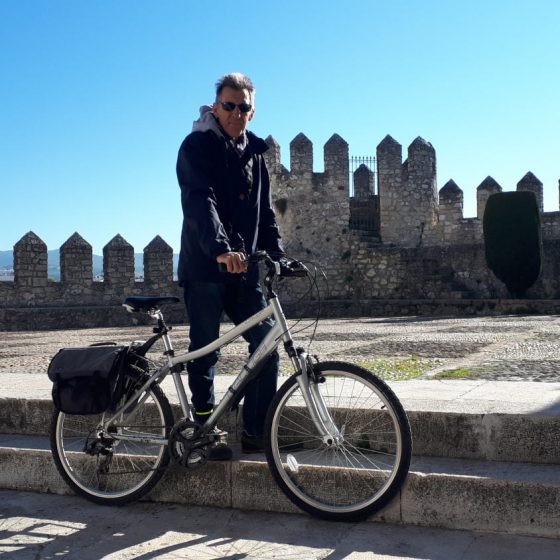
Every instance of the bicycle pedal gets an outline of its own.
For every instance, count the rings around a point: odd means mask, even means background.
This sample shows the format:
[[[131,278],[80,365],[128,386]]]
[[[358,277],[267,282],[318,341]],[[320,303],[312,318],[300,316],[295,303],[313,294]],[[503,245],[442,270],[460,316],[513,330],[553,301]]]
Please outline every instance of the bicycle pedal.
[[[217,429],[217,430],[212,432],[208,434],[209,440],[210,438],[213,442],[220,443],[225,443],[227,442],[227,438],[228,432],[221,430]]]

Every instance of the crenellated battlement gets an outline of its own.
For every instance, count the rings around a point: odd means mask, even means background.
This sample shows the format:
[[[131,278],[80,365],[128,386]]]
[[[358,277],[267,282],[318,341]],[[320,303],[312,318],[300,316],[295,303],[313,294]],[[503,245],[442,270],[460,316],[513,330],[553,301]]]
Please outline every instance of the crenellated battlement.
[[[92,265],[93,253],[92,246],[86,241],[76,232],[60,247],[60,263],[61,281],[65,283],[85,284],[92,279],[93,270]],[[44,250],[46,253],[46,245]]]
[[[269,147],[265,157],[270,174],[279,180],[302,186],[307,185],[315,188],[325,186],[329,183],[335,186],[338,191],[348,186],[349,166],[349,147],[347,142],[337,134],[333,134],[323,147],[324,173],[313,172],[313,161],[314,157],[313,144],[303,133],[299,133],[290,143],[290,170],[286,169],[281,163],[281,149],[277,142],[272,136],[268,136],[266,140]]]
[[[325,144],[323,149],[324,163],[324,172],[313,172],[313,143],[301,132],[290,142],[290,170],[280,164],[280,148],[274,138],[268,136],[267,141],[270,148],[265,155],[271,178],[273,201],[286,250],[292,253],[308,257],[312,255],[319,256],[328,268],[332,259],[331,253],[343,252],[339,244],[346,242],[343,233],[349,229],[350,215],[349,184],[349,150],[348,143],[336,133]],[[324,251],[325,246],[329,246],[329,251]]]
[[[344,219],[349,211],[349,197],[356,211],[365,212],[357,203],[366,200],[368,208],[375,213],[371,220],[383,243],[404,247],[481,242],[481,222],[488,196],[504,190],[490,175],[476,188],[477,218],[463,218],[463,191],[452,179],[437,192],[437,161],[434,146],[419,136],[407,147],[407,157],[403,160],[403,146],[388,134],[378,145],[376,151],[377,169],[371,169],[361,164],[350,177],[348,143],[336,133],[323,146],[324,172],[313,172],[313,144],[305,134],[299,133],[290,144],[290,170],[281,165],[280,147],[272,135],[266,139],[270,149],[265,155],[272,179],[274,200],[280,202],[277,207],[283,217],[288,205],[300,205],[335,204],[338,214],[332,216],[335,220]],[[531,171],[517,182],[517,190],[534,191],[542,213],[543,209],[543,184]],[[552,216],[549,216],[545,235],[551,234],[559,228],[550,228]],[[354,186],[353,198],[349,196],[349,180]],[[377,192],[375,192],[375,174],[377,178]]]
[[[407,159],[402,163],[402,147],[392,137],[388,136],[377,146],[378,179],[380,206],[380,232],[384,242],[398,244],[404,246],[417,246],[423,243],[424,239],[437,224],[437,210],[438,198],[436,178],[436,156],[433,146],[420,137],[416,138],[409,147]]]
[[[75,325],[74,311],[78,308],[87,308],[89,318],[83,326],[89,326],[96,316],[96,310],[109,309],[114,316],[112,324],[127,324],[132,319],[119,307],[125,297],[132,295],[154,295],[163,294],[180,295],[181,290],[173,278],[173,249],[158,235],[143,250],[144,276],[142,280],[135,279],[134,248],[119,233],[103,247],[103,279],[99,281],[93,277],[93,259],[92,246],[76,232],[59,248],[60,264],[60,282],[48,277],[48,246],[31,230],[14,245],[14,280],[0,282],[0,328],[11,328],[10,317],[18,310],[35,309],[38,317],[43,316],[42,323],[54,327],[70,323]],[[26,320],[32,325],[34,320],[27,313]],[[182,309],[175,312],[184,320]],[[140,318],[134,316],[133,321],[138,322]]]
[[[14,245],[14,281],[2,284],[17,287],[44,287],[51,283],[63,285],[77,284],[86,285],[93,283],[93,247],[76,232],[60,246],[60,283],[48,278],[48,246],[31,230]],[[158,285],[172,286],[173,282],[173,249],[158,235],[143,249],[144,276],[142,281],[135,280],[135,265],[134,248],[118,233],[103,248],[103,282],[107,287],[112,286],[129,287],[141,284],[152,287]]]
[[[295,176],[302,177],[310,177],[313,172],[313,144],[302,132],[294,138],[290,144],[290,173]]]

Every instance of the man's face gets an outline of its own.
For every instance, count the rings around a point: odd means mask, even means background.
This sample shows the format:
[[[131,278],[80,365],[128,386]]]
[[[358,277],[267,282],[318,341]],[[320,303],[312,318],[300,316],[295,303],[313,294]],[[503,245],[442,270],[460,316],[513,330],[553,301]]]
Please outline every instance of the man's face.
[[[245,90],[236,90],[229,87],[224,87],[220,94],[219,100],[213,105],[212,110],[224,130],[231,138],[236,139],[244,132],[248,124],[252,119],[255,111],[252,102],[250,94]],[[222,104],[236,104],[232,111],[228,111]],[[244,106],[251,105],[251,109],[243,113]]]

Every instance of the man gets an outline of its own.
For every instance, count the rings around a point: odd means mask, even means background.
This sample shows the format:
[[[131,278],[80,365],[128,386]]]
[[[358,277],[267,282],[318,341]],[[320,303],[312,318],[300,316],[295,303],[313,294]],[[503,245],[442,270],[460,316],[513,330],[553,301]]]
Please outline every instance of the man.
[[[238,324],[266,306],[258,281],[258,269],[247,270],[245,255],[258,250],[267,250],[275,259],[284,256],[279,233],[271,203],[269,178],[263,155],[268,148],[264,141],[245,129],[255,114],[255,89],[250,79],[237,72],[222,77],[217,83],[214,105],[200,108],[200,118],[194,122],[193,130],[182,143],[178,154],[177,170],[184,219],[183,223],[178,273],[180,283],[183,287],[190,325],[190,352],[203,347],[218,337],[221,316],[224,311],[234,323]],[[265,415],[276,390],[279,357],[276,353],[268,361],[259,376],[248,384],[244,394],[242,448],[244,452],[261,452]],[[216,352],[190,363],[187,367],[196,422],[203,423],[212,410],[215,402],[213,384],[216,363],[220,354]],[[244,334],[252,354],[273,324],[270,319]],[[231,450],[224,442],[209,448],[209,460],[227,460],[231,458]],[[219,272],[219,262],[226,266],[227,272]]]

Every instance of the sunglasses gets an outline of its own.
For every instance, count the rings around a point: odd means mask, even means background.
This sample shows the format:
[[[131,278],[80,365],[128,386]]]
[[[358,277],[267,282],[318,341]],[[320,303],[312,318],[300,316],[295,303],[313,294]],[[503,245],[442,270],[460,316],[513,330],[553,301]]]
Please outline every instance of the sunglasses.
[[[237,107],[241,113],[247,113],[252,110],[252,105],[247,103],[244,103],[236,104],[232,102],[219,102],[221,106],[225,111],[230,112],[234,110]]]

